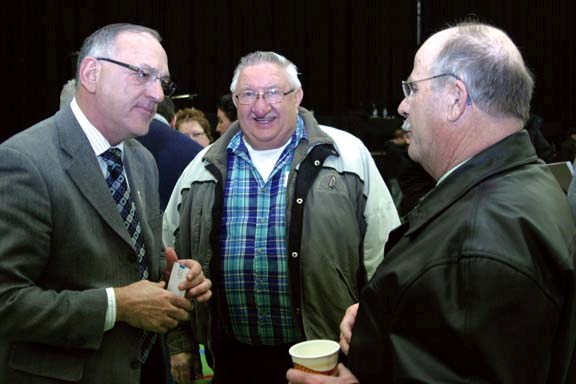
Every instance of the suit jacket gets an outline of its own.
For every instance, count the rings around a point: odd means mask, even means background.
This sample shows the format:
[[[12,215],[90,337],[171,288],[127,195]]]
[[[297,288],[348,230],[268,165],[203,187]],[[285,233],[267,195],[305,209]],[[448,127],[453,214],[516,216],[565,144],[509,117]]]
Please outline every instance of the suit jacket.
[[[84,383],[139,383],[139,341],[142,331],[120,322],[109,332],[103,331],[107,302],[105,288],[128,285],[140,279],[136,254],[89,142],[68,106],[52,117],[16,135],[0,145],[0,365],[0,383],[54,383],[62,381]],[[159,207],[157,170],[152,155],[136,140],[130,139],[124,143],[124,163],[142,227],[151,280],[159,281],[161,266],[161,213]]]
[[[147,135],[135,138],[141,143],[152,153],[156,161],[159,172],[159,178],[160,208],[164,210],[170,198],[173,189],[178,179],[185,168],[203,148],[202,146],[187,136],[177,131],[159,120],[153,119],[150,125],[150,129]]]

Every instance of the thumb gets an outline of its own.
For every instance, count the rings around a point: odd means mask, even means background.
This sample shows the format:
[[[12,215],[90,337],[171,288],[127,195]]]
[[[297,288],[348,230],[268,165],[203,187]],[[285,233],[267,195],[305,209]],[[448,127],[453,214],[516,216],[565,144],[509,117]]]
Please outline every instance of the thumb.
[[[171,266],[177,259],[178,261],[178,257],[173,247],[166,247],[165,250],[165,255],[167,263],[167,264]]]

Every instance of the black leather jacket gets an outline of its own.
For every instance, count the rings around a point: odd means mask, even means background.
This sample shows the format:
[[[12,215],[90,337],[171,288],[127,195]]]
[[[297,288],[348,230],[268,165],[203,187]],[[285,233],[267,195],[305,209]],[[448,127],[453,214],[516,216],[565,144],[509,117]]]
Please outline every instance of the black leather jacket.
[[[362,293],[347,364],[362,383],[565,383],[574,369],[573,355],[576,335],[574,223],[564,194],[553,177],[538,160],[526,132],[520,131],[473,157],[432,190],[408,216],[406,223],[391,233],[385,258]]]

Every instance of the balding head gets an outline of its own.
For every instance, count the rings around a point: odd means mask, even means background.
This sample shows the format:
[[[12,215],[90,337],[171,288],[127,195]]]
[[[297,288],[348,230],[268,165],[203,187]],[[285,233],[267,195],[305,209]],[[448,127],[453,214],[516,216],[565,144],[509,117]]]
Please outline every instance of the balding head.
[[[411,126],[409,153],[410,157],[421,164],[431,175],[437,179],[455,166],[522,128],[529,116],[530,104],[533,86],[533,80],[518,50],[508,36],[499,29],[484,24],[472,23],[463,23],[436,33],[424,42],[416,54],[413,69],[405,86],[406,95],[398,109],[399,113],[407,118]]]
[[[502,117],[516,117],[525,122],[529,117],[530,105],[534,84],[530,71],[526,67],[523,59],[518,49],[506,33],[499,29],[485,24],[475,23],[462,23],[435,34],[429,40],[432,44],[438,47],[437,53],[431,62],[430,73],[452,73],[458,75],[467,86],[471,98],[479,109],[491,115]]]

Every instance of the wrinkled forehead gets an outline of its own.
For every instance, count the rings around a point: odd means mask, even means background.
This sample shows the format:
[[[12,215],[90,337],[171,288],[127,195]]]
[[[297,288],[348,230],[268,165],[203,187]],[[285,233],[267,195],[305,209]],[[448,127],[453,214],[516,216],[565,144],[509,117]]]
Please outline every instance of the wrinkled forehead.
[[[262,88],[264,89],[269,88],[282,87],[288,84],[288,74],[286,69],[275,63],[260,63],[244,67],[239,75],[237,89],[256,88]]]

